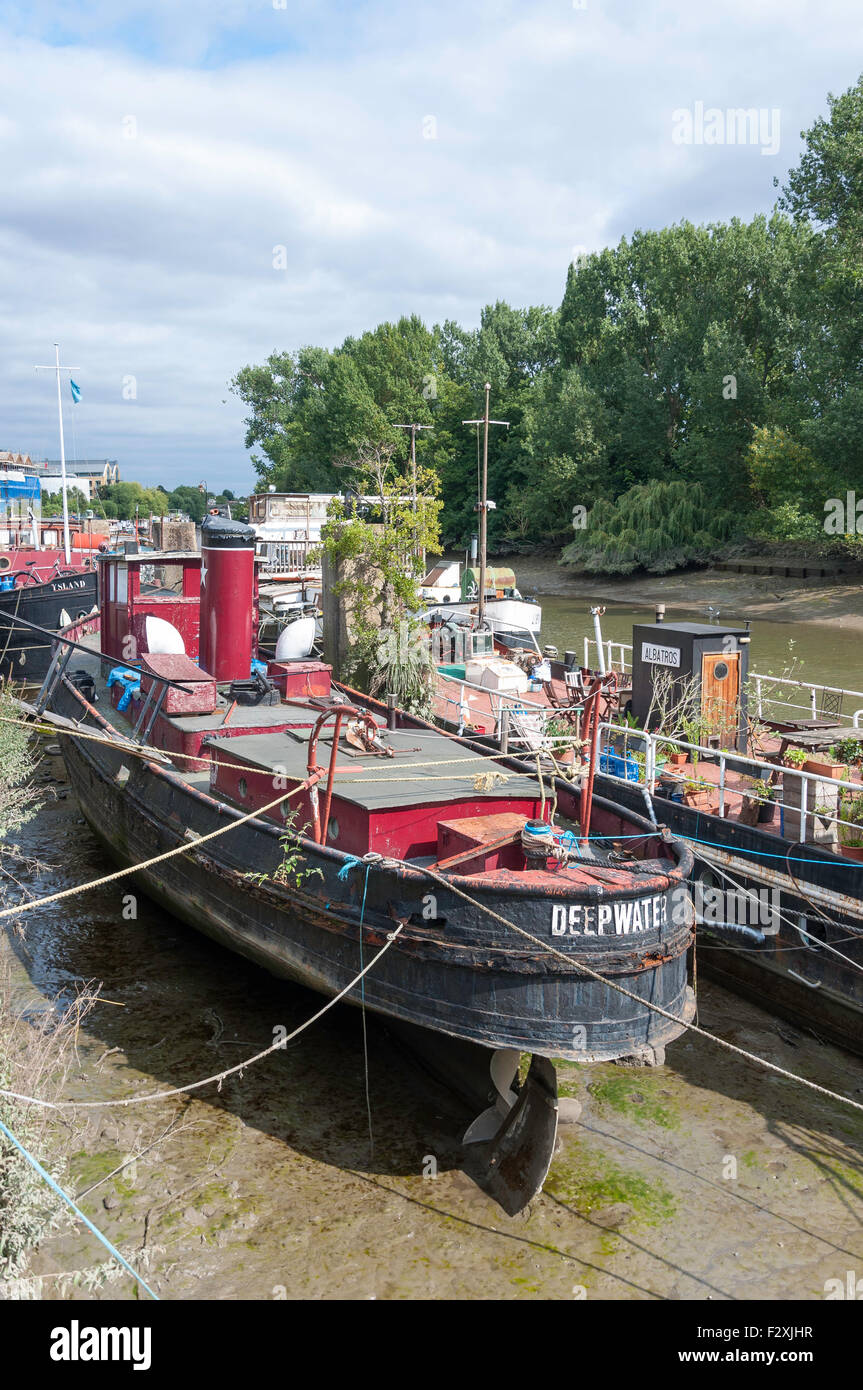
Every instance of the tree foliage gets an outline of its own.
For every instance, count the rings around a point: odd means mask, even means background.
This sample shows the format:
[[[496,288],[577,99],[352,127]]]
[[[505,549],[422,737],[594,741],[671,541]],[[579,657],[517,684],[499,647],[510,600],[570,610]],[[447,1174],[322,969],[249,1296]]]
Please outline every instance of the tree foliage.
[[[563,552],[563,559],[593,571],[626,574],[640,568],[652,573],[663,574],[696,561],[707,559],[733,532],[733,519],[728,512],[716,507],[701,485],[677,480],[668,482],[657,481],[633,486],[615,503],[601,499],[589,514],[587,526]]]
[[[434,426],[417,437],[421,461],[441,482],[443,541],[461,547],[477,527],[478,432],[463,423],[482,414],[484,382],[492,383],[492,415],[510,428],[492,428],[489,445],[490,547],[565,546],[565,557],[596,566],[666,565],[708,556],[725,536],[805,539],[819,528],[825,496],[863,485],[863,78],[804,134],[805,150],[772,215],[700,226],[685,221],[659,230],[637,230],[614,246],[570,265],[559,312],[543,305],[517,309],[501,301],[484,307],[475,330],[448,320],[429,329],[416,316],[381,325],[331,350],[310,345],[240,370],[232,385],[248,408],[246,441],[262,483],[284,490],[341,490],[344,464],[369,444],[389,451],[394,466],[405,468],[409,441],[397,425],[414,422]],[[647,521],[660,502],[683,512],[662,489],[679,482],[694,515],[704,518],[696,498],[707,499],[706,521],[681,537],[677,523]],[[571,529],[584,510],[593,518],[584,535]]]

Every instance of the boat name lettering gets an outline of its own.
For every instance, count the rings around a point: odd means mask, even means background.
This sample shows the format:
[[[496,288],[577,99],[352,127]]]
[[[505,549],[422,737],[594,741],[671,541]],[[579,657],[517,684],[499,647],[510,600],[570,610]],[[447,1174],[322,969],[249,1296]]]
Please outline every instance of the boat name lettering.
[[[584,936],[614,935],[621,936],[655,929],[668,924],[667,903],[663,894],[649,897],[596,904],[556,905],[552,907],[551,932],[553,936],[575,935]]]
[[[679,668],[681,659],[681,648],[662,646],[654,643],[642,642],[642,661],[652,664],[657,664],[669,667]]]
[[[86,587],[87,581],[86,576],[79,579],[63,581],[55,581],[52,587],[55,592],[62,592],[82,589]]]

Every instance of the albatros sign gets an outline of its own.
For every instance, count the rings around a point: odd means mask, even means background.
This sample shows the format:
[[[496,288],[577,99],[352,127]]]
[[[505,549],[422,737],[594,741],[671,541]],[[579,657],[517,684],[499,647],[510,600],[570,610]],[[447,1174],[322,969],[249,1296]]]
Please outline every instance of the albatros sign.
[[[665,646],[649,642],[642,642],[642,661],[646,663],[657,664],[668,667],[679,668],[681,660],[681,649],[677,647]]]

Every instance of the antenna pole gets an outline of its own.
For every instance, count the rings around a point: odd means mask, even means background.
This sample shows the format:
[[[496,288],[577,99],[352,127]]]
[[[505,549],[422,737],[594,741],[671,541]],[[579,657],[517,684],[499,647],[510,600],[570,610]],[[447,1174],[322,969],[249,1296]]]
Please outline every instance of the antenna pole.
[[[62,512],[63,516],[64,547],[65,561],[68,566],[71,562],[71,553],[69,529],[66,468],[61,386],[60,381],[61,371],[72,372],[78,368],[61,368],[60,361],[59,345],[55,343],[55,363],[53,367],[45,367],[37,366],[36,370],[50,370],[55,371],[57,386],[61,465]]]
[[[416,423],[411,424],[395,424],[395,428],[411,430],[411,458],[412,480],[412,501],[414,514],[416,518],[417,508],[417,475],[416,452],[416,430],[429,430],[435,427]],[[425,572],[425,552],[422,548],[419,552],[423,567],[423,575]]]
[[[62,507],[65,561],[68,566],[71,562],[71,553],[69,527],[64,435],[60,373],[59,345],[55,344],[56,370],[60,443],[61,466]]]
[[[480,513],[479,539],[480,543],[480,565],[478,615],[478,625],[482,627],[485,616],[485,598],[487,563],[488,467],[488,441],[490,424],[500,424],[509,428],[509,421],[490,421],[489,414],[490,383],[484,383],[485,405],[483,419],[463,421],[463,424],[484,425],[482,468],[481,474],[480,495],[478,499],[478,509]]]

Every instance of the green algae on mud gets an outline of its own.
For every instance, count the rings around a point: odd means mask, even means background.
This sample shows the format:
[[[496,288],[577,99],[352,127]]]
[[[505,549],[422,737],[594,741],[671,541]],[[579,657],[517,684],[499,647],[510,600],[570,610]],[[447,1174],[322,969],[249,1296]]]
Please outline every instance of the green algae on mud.
[[[602,1152],[579,1139],[568,1144],[566,1154],[553,1162],[545,1184],[545,1191],[560,1201],[572,1205],[579,1215],[586,1217],[617,1205],[629,1207],[633,1216],[645,1225],[656,1225],[673,1217],[676,1209],[674,1197],[661,1181],[648,1179],[643,1174],[621,1167]]]
[[[671,1095],[665,1075],[652,1073],[642,1069],[637,1072],[609,1064],[602,1067],[596,1079],[588,1082],[587,1090],[600,1109],[610,1108],[629,1117],[639,1124],[656,1125],[664,1129],[677,1129],[680,1124],[679,1114],[669,1104]]]

